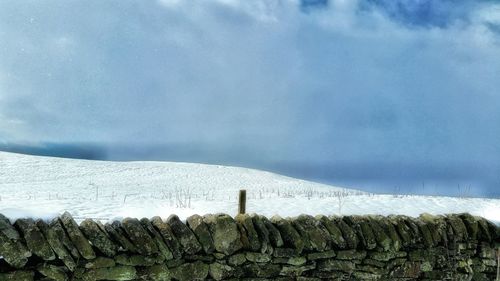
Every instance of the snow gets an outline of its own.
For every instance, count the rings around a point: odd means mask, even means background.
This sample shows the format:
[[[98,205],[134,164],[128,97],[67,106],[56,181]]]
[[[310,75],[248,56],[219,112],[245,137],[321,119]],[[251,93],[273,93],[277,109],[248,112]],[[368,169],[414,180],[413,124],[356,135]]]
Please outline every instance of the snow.
[[[46,157],[0,152],[0,212],[12,220],[22,217],[30,217],[50,219],[65,211],[69,211],[78,220],[92,218],[104,221],[130,217],[142,218],[156,216],[166,217],[174,213],[183,218],[196,213],[201,214],[222,212],[232,214],[237,212],[238,190],[247,189],[247,212],[270,216],[278,214],[284,217],[305,213],[313,215],[320,214],[362,215],[367,214],[402,214],[412,216],[417,216],[422,213],[438,214],[467,212],[484,217],[496,223],[500,223],[500,199],[417,196],[370,194],[356,190],[332,186],[296,179],[258,170],[236,167],[188,163],[164,162],[118,162],[81,160]]]

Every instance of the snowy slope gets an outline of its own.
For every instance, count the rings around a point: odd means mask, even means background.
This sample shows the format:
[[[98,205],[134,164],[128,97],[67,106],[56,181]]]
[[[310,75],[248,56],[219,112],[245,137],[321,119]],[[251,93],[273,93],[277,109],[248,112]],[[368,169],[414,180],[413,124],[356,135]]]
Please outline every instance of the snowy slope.
[[[79,160],[34,156],[0,152],[0,212],[14,219],[20,216],[29,216],[48,218],[64,211],[69,211],[77,218],[93,218],[105,220],[126,217],[151,217],[157,215],[165,217],[173,213],[183,217],[196,213],[200,214],[222,212],[233,214],[237,211],[237,198],[239,189],[247,189],[248,205],[246,210],[270,216],[277,214],[284,216],[294,216],[302,213],[315,214],[402,214],[416,216],[424,212],[436,214],[455,212],[467,212],[485,217],[496,222],[500,222],[500,199],[455,198],[445,197],[376,195],[310,182],[252,169],[188,163],[156,162],[114,162]]]

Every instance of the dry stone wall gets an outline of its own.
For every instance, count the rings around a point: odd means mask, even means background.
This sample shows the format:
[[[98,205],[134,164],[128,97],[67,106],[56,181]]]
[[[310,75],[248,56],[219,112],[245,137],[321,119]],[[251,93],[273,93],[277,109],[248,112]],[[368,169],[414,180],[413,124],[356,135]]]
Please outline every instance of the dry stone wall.
[[[29,219],[20,219],[13,223],[0,214],[0,281],[7,280],[25,281],[38,280],[80,280],[84,281],[107,280],[296,280],[304,281],[343,280],[495,280],[497,276],[500,240],[499,227],[482,218],[464,214],[441,216],[422,215],[418,219],[402,216],[353,216],[335,217],[303,215],[295,218],[283,218],[276,216],[269,219],[259,215],[239,215],[234,218],[225,214],[190,216],[185,223],[173,214],[166,221],[158,217],[150,219],[126,219],[105,224],[89,219],[77,224],[70,214],[66,213],[49,222]]]

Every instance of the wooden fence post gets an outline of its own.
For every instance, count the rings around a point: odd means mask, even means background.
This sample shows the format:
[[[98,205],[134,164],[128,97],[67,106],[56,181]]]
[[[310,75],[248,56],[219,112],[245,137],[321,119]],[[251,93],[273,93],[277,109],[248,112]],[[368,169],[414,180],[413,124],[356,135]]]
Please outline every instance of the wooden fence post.
[[[239,203],[238,214],[245,214],[246,210],[246,190],[240,190],[239,193]]]

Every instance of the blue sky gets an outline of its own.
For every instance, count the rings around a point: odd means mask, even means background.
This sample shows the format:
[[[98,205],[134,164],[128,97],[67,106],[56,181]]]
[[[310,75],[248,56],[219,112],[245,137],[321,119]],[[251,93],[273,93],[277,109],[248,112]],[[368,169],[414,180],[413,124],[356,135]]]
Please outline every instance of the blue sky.
[[[496,1],[368,0],[305,0],[301,2],[284,0],[144,1],[12,1],[0,1],[0,146],[7,150],[42,151],[69,155],[93,148],[101,158],[123,160],[154,159],[231,164],[272,170],[295,176],[336,183],[351,184],[373,190],[383,187],[387,190],[401,184],[410,188],[434,181],[441,192],[453,193],[459,184],[471,185],[477,195],[500,195],[500,6]]]

